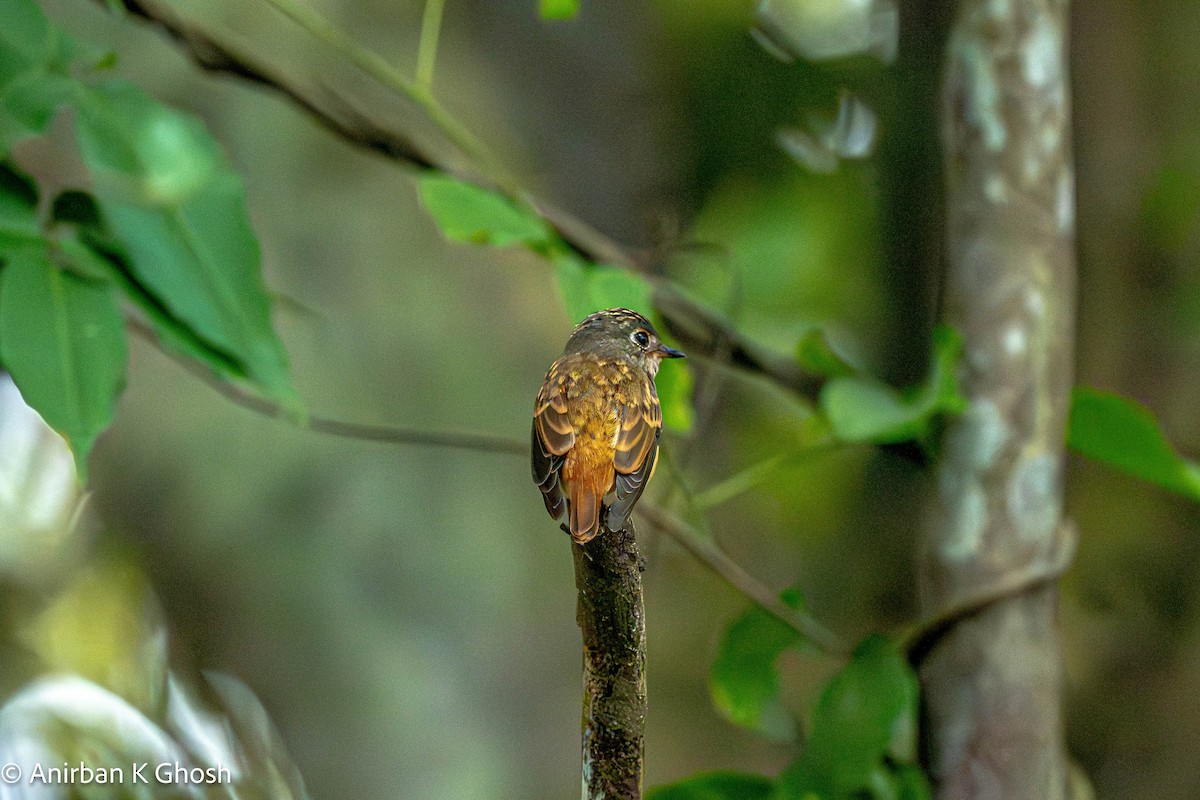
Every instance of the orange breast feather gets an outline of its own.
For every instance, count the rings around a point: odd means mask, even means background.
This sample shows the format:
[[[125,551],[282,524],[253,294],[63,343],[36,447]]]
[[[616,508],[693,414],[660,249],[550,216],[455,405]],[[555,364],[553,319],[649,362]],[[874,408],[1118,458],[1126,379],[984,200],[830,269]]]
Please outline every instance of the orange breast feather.
[[[564,357],[553,365],[539,395],[535,411],[535,444],[548,456],[558,457],[557,475],[534,475],[546,494],[548,511],[556,518],[561,511],[553,497],[560,483],[567,500],[568,524],[573,540],[583,544],[602,532],[601,514],[605,496],[615,491],[620,526],[653,468],[661,417],[652,382],[644,372],[622,361],[600,360],[594,356],[574,355]]]

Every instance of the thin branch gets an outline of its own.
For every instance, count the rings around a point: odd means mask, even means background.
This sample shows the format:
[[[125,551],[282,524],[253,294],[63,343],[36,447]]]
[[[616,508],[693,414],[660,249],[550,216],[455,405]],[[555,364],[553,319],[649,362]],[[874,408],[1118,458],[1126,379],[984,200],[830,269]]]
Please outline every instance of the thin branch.
[[[213,33],[201,23],[180,13],[168,0],[122,0],[129,11],[164,30],[201,69],[231,75],[281,93],[328,130],[352,144],[413,167],[439,170],[489,189],[501,189],[518,201],[531,207],[547,221],[570,248],[592,262],[612,264],[647,274],[643,260],[586,222],[520,187],[493,163],[486,163],[472,154],[476,141],[457,121],[416,84],[410,82],[376,56],[366,57],[358,45],[339,32],[323,36],[342,54],[379,83],[417,106],[415,115],[386,115],[378,109],[362,107],[345,93],[266,60],[252,45],[235,42],[232,36]],[[647,276],[656,289],[653,299],[669,330],[693,356],[721,358],[726,352],[731,363],[767,378],[805,398],[815,399],[824,379],[802,369],[791,357],[778,354],[751,340],[715,314]],[[465,164],[421,131],[421,115],[439,131],[444,141],[468,160]],[[319,33],[323,24],[300,14],[310,32]],[[289,0],[264,0],[278,7],[296,5]]]
[[[1060,580],[1072,563],[1078,544],[1078,534],[1073,522],[1064,519],[1058,531],[1057,552],[1048,561],[1029,564],[1023,569],[1002,574],[989,585],[972,588],[972,594],[957,598],[954,605],[937,610],[933,615],[919,621],[897,636],[900,646],[907,654],[909,662],[918,666],[943,637],[953,630],[955,625],[980,613],[999,603],[1039,590]]]
[[[529,441],[499,436],[347,422],[309,414],[301,424],[308,430],[341,437],[374,442],[464,449],[479,452],[527,456],[529,452]],[[127,326],[148,341],[191,374],[237,405],[269,418],[288,420],[294,418],[276,403],[247,391],[235,383],[218,378],[200,362],[177,355],[163,348],[154,332],[147,325],[136,320],[128,320]]]
[[[426,0],[422,21],[417,60],[416,77],[418,84],[427,92],[431,92],[435,65],[444,8],[444,0]]]
[[[713,540],[675,516],[646,502],[641,502],[636,508],[637,513],[650,524],[667,534],[685,549],[733,587],[781,621],[816,644],[831,655],[845,655],[850,651],[839,637],[810,615],[792,608],[783,602],[776,593],[761,583],[725,554]]]
[[[456,146],[475,162],[486,161],[491,164],[491,159],[484,147],[465,126],[460,123],[434,99],[426,86],[410,81],[383,58],[361,46],[341,30],[299,0],[264,0],[316,38],[324,42],[366,74],[388,89],[401,95],[418,106]]]
[[[755,342],[739,332],[715,312],[697,305],[673,290],[658,285],[654,297],[655,306],[663,316],[668,331],[690,355],[698,353],[761,375],[804,398],[815,401],[825,380],[823,376],[804,370],[794,358],[781,355]]]
[[[161,0],[123,0],[125,10],[161,28],[202,70],[230,75],[278,92],[328,130],[351,144],[420,169],[450,169],[443,159],[438,157],[411,131],[401,131],[377,121],[370,112],[360,108],[347,98],[320,84],[314,84],[298,74],[285,73],[265,61],[250,47],[241,47],[227,40],[219,40]],[[107,7],[109,0],[96,0]]]

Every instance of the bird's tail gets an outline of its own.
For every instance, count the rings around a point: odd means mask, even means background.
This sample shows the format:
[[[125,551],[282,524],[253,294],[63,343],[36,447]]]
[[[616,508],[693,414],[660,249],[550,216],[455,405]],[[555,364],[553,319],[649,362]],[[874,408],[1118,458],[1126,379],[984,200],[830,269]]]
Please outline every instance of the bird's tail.
[[[570,507],[569,526],[573,540],[580,544],[585,544],[599,534],[601,527],[600,514],[603,498],[612,481],[613,475],[610,467],[606,477],[600,476],[602,480],[572,480],[570,488]]]

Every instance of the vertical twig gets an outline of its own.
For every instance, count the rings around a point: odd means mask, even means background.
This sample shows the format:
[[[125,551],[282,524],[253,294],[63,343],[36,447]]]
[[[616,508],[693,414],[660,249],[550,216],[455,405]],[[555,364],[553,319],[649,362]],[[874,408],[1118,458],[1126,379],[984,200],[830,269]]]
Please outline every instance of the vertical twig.
[[[642,794],[644,732],[647,706],[645,667],[645,622],[641,575],[642,565],[635,539],[633,520],[629,520],[625,531],[604,533],[584,546],[572,544],[578,595],[577,618],[583,641],[582,784],[582,800],[638,800]]]
[[[1063,450],[1073,359],[1074,285],[1074,218],[1066,48],[1066,3],[1062,0],[962,0],[949,40],[942,111],[947,179],[947,252],[946,317],[965,337],[963,378],[970,409],[946,429],[922,565],[922,602],[929,617],[983,594],[1015,574],[1030,576],[1025,590],[988,604],[953,625],[920,665],[926,700],[926,754],[939,800],[990,798],[1054,800],[1066,796],[1067,766],[1062,735],[1060,642],[1056,623],[1057,589],[1043,579],[1061,557]]]
[[[421,27],[417,59],[416,76],[417,84],[422,87],[428,92],[432,92],[432,84],[445,0],[426,0]]]

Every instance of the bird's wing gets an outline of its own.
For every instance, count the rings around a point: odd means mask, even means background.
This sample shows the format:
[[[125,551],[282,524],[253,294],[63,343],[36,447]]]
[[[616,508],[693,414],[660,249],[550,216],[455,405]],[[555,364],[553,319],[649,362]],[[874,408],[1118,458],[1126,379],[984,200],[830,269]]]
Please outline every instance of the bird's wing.
[[[616,499],[610,504],[608,524],[611,531],[623,528],[630,511],[640,496],[656,465],[658,442],[662,427],[661,407],[652,383],[648,377],[635,391],[631,391],[620,407],[618,416],[619,426],[615,443],[614,467],[616,472],[614,484]]]
[[[567,400],[563,385],[553,368],[548,375],[536,399],[531,436],[531,460],[533,481],[540,487],[548,513],[555,519],[561,517],[565,504],[559,473],[566,454],[574,443],[575,433],[567,415]]]

